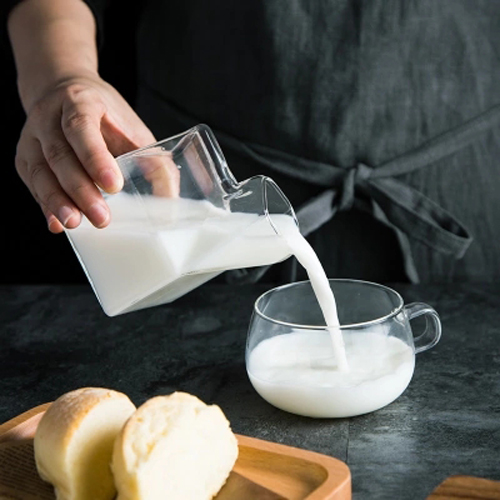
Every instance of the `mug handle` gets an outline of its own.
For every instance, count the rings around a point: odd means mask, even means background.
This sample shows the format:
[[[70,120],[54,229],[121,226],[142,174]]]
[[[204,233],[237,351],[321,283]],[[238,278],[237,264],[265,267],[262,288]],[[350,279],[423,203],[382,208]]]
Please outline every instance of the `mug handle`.
[[[423,315],[426,315],[426,325],[424,331],[414,338],[415,353],[419,353],[429,349],[437,344],[441,338],[442,328],[440,319],[438,314],[432,307],[424,303],[417,302],[408,304],[404,308],[409,321]]]

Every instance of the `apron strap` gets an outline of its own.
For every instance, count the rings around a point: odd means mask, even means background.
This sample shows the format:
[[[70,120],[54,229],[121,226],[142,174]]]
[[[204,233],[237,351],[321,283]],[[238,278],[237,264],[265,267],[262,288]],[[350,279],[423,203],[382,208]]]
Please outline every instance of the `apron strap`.
[[[370,211],[374,217],[395,230],[405,259],[406,273],[412,282],[419,281],[408,240],[409,236],[440,252],[458,259],[463,257],[473,239],[466,227],[447,211],[418,191],[395,178],[427,166],[468,146],[481,134],[500,124],[500,104],[483,113],[440,135],[435,137],[404,154],[374,168],[361,163],[355,167],[346,169],[302,158],[264,146],[240,141],[220,131],[221,143],[230,147],[251,158],[257,163],[279,172],[313,184],[336,187],[327,190],[298,209],[297,216],[302,234],[307,235],[328,221],[338,211],[350,209],[355,203],[356,188],[367,194],[377,205],[372,204]]]
[[[405,231],[405,233],[435,250],[452,256],[458,259],[462,258],[472,241],[467,229],[448,212],[418,191],[394,178],[372,180],[367,184],[366,189],[370,194],[372,199],[377,202],[388,221],[396,227]]]
[[[468,230],[451,214],[423,194],[394,177],[397,171],[401,174],[429,165],[423,162],[424,158],[439,158],[450,154],[450,142],[457,148],[465,146],[464,142],[446,141],[442,143],[433,140],[428,147],[419,146],[418,152],[413,151],[380,167],[373,168],[361,163],[354,168],[346,169],[301,158],[263,146],[241,142],[223,133],[218,133],[221,144],[249,157],[258,164],[305,181],[322,186],[333,186],[298,209],[297,214],[302,234],[306,235],[317,229],[333,217],[337,211],[349,210],[355,203],[357,188],[379,204],[380,210],[371,210],[373,216],[387,225],[398,228],[410,237],[418,240],[437,251],[459,258],[464,255],[472,240]],[[453,134],[446,134],[444,138],[453,140]],[[500,118],[500,106],[496,117]],[[467,130],[470,142],[472,134]],[[377,216],[382,210],[384,217]]]

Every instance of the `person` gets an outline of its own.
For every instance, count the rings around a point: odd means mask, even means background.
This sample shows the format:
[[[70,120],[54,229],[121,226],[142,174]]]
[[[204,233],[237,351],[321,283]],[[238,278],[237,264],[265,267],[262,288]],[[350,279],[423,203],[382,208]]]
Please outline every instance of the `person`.
[[[16,169],[45,215],[49,229],[55,233],[78,226],[83,213],[96,227],[106,227],[111,217],[98,188],[111,193],[121,190],[122,182],[114,156],[180,132],[196,124],[205,122],[214,130],[230,166],[239,181],[257,173],[272,176],[297,210],[301,229],[310,240],[330,277],[347,277],[381,281],[492,281],[500,278],[500,251],[496,243],[500,236],[500,182],[498,174],[500,107],[499,23],[500,8],[495,2],[464,0],[434,2],[329,0],[323,2],[271,0],[264,2],[144,2],[137,31],[138,90],[135,110],[114,88],[100,77],[98,66],[98,41],[107,32],[102,23],[105,0],[12,0],[5,5],[8,30],[17,70],[19,94],[27,118],[18,143]],[[303,272],[293,263],[279,270],[290,279],[301,279]],[[241,282],[256,280],[260,273],[243,272],[235,277]]]

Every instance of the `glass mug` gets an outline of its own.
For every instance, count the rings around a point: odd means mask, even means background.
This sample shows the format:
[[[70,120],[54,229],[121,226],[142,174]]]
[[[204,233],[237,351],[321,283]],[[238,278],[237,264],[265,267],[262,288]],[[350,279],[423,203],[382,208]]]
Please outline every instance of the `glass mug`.
[[[226,270],[273,264],[290,257],[290,250],[278,233],[276,224],[290,224],[296,228],[297,222],[292,206],[277,185],[269,177],[257,175],[240,183],[234,178],[212,131],[205,125],[198,125],[185,132],[115,158],[126,181],[120,193],[111,195],[103,193],[111,213],[111,223],[105,229],[95,229],[85,217],[79,227],[65,232],[105,313],[110,316],[171,302]]]
[[[246,367],[249,378],[256,391],[269,403],[283,410],[299,415],[322,418],[350,417],[375,411],[391,403],[403,393],[413,376],[416,354],[431,348],[440,340],[441,324],[437,311],[425,303],[413,303],[405,305],[400,294],[386,286],[364,281],[344,279],[331,279],[330,284],[335,296],[347,360],[349,367],[345,373],[337,368],[331,336],[309,281],[292,283],[269,290],[256,300],[248,331],[246,349]],[[414,336],[409,321],[422,315],[427,319],[424,331]]]

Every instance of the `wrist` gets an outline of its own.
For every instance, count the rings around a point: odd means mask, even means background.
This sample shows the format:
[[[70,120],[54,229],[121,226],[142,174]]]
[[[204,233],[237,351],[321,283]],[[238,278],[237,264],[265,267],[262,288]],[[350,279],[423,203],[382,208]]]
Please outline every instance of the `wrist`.
[[[96,29],[95,21],[92,13],[86,4],[80,0],[24,0],[13,9],[8,21],[8,28],[18,75],[18,90],[25,112],[45,94],[62,82],[81,77],[98,77],[97,62]]]

